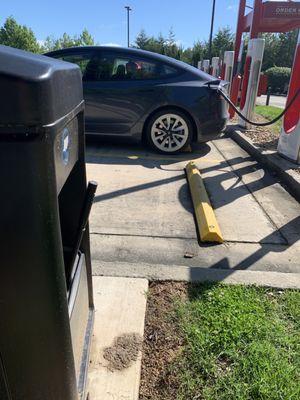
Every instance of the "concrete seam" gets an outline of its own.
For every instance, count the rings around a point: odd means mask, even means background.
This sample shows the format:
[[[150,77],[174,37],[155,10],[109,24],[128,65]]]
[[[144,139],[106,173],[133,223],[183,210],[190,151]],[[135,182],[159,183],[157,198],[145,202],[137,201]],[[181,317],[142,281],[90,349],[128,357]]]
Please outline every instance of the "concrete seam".
[[[196,237],[170,236],[150,235],[134,234],[120,233],[98,232],[90,232],[90,235],[108,236],[127,237],[150,238],[157,239],[189,240],[193,240],[197,241],[199,239]],[[288,247],[288,244],[284,243],[277,243],[266,241],[253,241],[249,240],[249,241],[245,240],[241,241],[237,240],[224,240],[223,245],[230,244],[254,244],[264,246],[264,245],[273,246],[277,246]],[[212,246],[211,244],[207,244],[206,246]],[[202,245],[203,248],[206,245]],[[216,244],[214,245],[218,245],[220,244]]]
[[[300,289],[300,273],[290,273],[270,271],[258,271],[205,268],[182,266],[176,265],[172,270],[172,274],[161,270],[162,265],[156,265],[153,271],[153,266],[145,265],[141,272],[137,265],[139,264],[120,263],[120,268],[114,271],[110,267],[102,266],[99,262],[95,269],[99,269],[93,273],[93,276],[119,276],[133,278],[143,278],[152,281],[174,281],[197,282],[218,282],[228,284],[239,284],[252,285],[282,289]],[[122,266],[132,267],[132,269],[123,270]],[[194,269],[198,275],[191,275]]]

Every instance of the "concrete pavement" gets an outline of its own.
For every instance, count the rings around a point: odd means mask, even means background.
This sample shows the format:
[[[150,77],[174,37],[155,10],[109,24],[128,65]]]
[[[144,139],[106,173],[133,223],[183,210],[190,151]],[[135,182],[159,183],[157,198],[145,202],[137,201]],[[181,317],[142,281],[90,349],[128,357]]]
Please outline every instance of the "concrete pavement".
[[[236,125],[230,125],[226,128],[229,135],[237,144],[269,170],[275,172],[289,191],[299,202],[300,198],[300,180],[299,167],[294,163],[280,156],[276,150],[267,150],[253,143],[253,141],[241,131],[237,129]]]
[[[114,350],[115,340],[125,334],[138,334],[143,336],[148,280],[203,281],[224,282],[228,284],[251,284],[284,288],[300,288],[300,205],[284,188],[276,178],[265,170],[232,140],[225,137],[199,147],[192,153],[186,153],[179,156],[163,156],[152,153],[137,145],[97,144],[89,145],[87,149],[87,163],[88,178],[99,183],[90,220],[91,241],[95,304],[96,308],[94,333],[88,381],[90,399],[138,399],[141,355],[127,368],[111,370],[104,354],[108,346]],[[222,245],[199,244],[194,218],[192,203],[183,167],[193,159],[202,175],[225,240]]]
[[[287,97],[283,96],[279,96],[271,95],[269,105],[284,109],[286,105],[286,101]],[[267,96],[265,95],[261,95],[263,96],[257,97],[256,105],[266,105],[266,100]]]
[[[140,276],[151,277],[151,267],[155,278],[165,279],[172,279],[173,272],[179,268],[187,268],[190,278],[201,275],[203,269],[226,270],[228,275],[237,270],[245,270],[284,273],[299,273],[300,206],[297,201],[287,193],[274,176],[267,172],[235,143],[231,139],[223,138],[206,145],[200,146],[192,153],[186,153],[179,156],[163,156],[152,153],[136,145],[93,144],[88,147],[87,156],[89,178],[100,182],[90,221],[92,247],[93,269],[96,275],[108,274],[116,276],[134,276],[140,270]],[[201,171],[226,242],[218,246],[199,245],[194,221],[192,204],[183,169],[187,162],[193,159]],[[182,276],[187,276],[184,271]]]
[[[137,358],[132,356],[136,355],[132,351],[133,343],[129,343],[127,348],[124,342],[121,349],[112,347],[116,339],[121,338],[125,335],[130,338],[132,334],[139,335],[141,339],[144,334],[144,325],[146,306],[146,292],[148,288],[148,281],[144,279],[112,278],[111,277],[94,277],[93,282],[94,291],[95,313],[94,333],[92,342],[88,380],[89,400],[137,400],[139,395],[139,388],[141,364],[141,353],[139,350]],[[125,367],[121,364],[115,369],[109,368],[109,364],[105,356],[105,350],[110,347],[116,360],[123,359],[131,360],[130,365]]]

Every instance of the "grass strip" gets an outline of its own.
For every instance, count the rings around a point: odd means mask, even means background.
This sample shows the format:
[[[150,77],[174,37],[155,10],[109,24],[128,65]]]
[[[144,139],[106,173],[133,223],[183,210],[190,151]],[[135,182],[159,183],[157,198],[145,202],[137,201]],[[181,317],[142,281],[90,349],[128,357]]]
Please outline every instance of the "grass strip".
[[[170,368],[177,373],[180,384],[177,396],[177,400],[202,399],[209,400],[286,399],[300,399],[300,385],[299,374],[300,368],[299,349],[300,327],[300,293],[296,291],[278,291],[255,287],[212,285],[204,285],[190,286],[188,300],[177,304],[176,311],[179,321],[180,328],[185,338],[185,348],[182,354]]]
[[[267,106],[257,105],[255,108],[255,113],[263,117],[267,120],[270,121],[277,117],[282,111],[282,109],[278,107],[272,106]],[[271,129],[276,133],[280,133],[282,122],[282,117],[280,120],[275,123],[275,124],[270,126]]]

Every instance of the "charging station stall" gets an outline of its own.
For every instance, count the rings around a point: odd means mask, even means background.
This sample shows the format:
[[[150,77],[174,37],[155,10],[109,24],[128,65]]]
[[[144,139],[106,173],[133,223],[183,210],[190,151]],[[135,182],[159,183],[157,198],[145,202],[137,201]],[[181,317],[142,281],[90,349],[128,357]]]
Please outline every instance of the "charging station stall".
[[[217,78],[219,77],[220,73],[220,57],[212,57],[211,68],[211,75]]]
[[[225,51],[224,56],[223,65],[222,63],[221,79],[226,81],[230,83],[231,85],[233,71],[234,59],[234,51]],[[229,93],[230,91],[230,85],[229,87]]]
[[[245,73],[244,78],[242,84],[242,89],[240,103],[240,110],[243,116],[248,119],[251,119],[255,105],[258,91],[259,83],[260,76],[265,44],[265,40],[260,38],[259,38],[249,40],[247,55],[245,63]],[[245,128],[249,128],[250,124],[240,117],[239,120],[239,125]]]
[[[85,387],[94,314],[89,237],[87,222],[96,187],[94,183],[86,184],[84,132],[84,109],[80,69],[75,65],[3,46],[0,46],[0,171],[1,179],[0,224],[1,257],[0,280],[0,396],[1,400],[82,400],[86,398]]]
[[[299,94],[291,106],[287,111],[284,116],[283,124],[279,140],[278,147],[278,152],[284,156],[297,163],[300,164],[300,97]],[[296,50],[293,68],[287,101],[287,104],[291,104],[290,103],[300,89],[300,31],[298,37],[297,49]]]
[[[210,60],[206,59],[202,61],[202,71],[206,73],[210,73]]]
[[[300,28],[300,1],[272,1],[254,0],[252,10],[246,15],[246,0],[240,0],[235,44],[233,74],[231,85],[231,100],[233,104],[237,105],[240,91],[241,89],[240,104],[240,108],[243,118],[251,119],[259,86],[261,65],[263,60],[264,44],[263,39],[259,38],[260,33],[267,32],[286,32]],[[287,105],[292,101],[294,102],[284,115],[284,122],[278,148],[279,153],[288,158],[299,163],[300,141],[299,117],[300,103],[300,96],[295,97],[300,89],[299,66],[300,68],[299,39],[290,84],[290,88]],[[250,36],[245,64],[242,72],[243,32],[249,32]],[[240,117],[239,124],[247,129],[249,124]],[[230,116],[233,117],[235,113],[233,107],[230,107]]]

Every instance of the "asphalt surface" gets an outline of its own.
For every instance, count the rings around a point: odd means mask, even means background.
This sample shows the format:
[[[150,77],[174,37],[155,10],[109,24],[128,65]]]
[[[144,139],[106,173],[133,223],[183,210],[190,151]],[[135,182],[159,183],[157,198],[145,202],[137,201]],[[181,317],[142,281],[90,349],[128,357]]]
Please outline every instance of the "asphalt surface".
[[[98,142],[89,144],[87,148],[87,162],[88,178],[100,182],[90,220],[91,241],[94,275],[137,276],[158,279],[192,279],[209,270],[225,273],[228,277],[235,271],[256,271],[278,273],[299,273],[300,229],[300,205],[281,185],[274,176],[267,172],[234,142],[228,138],[222,138],[211,143],[199,146],[190,153],[184,153],[178,156],[166,156],[153,153],[140,146]],[[223,245],[199,245],[192,204],[184,170],[185,164],[193,159],[200,169],[225,240]]]
[[[287,97],[283,96],[279,96],[271,95],[270,97],[270,101],[269,105],[284,109],[286,105],[286,103]],[[263,96],[257,97],[256,105],[266,105],[266,100],[267,96],[265,95],[261,95]]]

